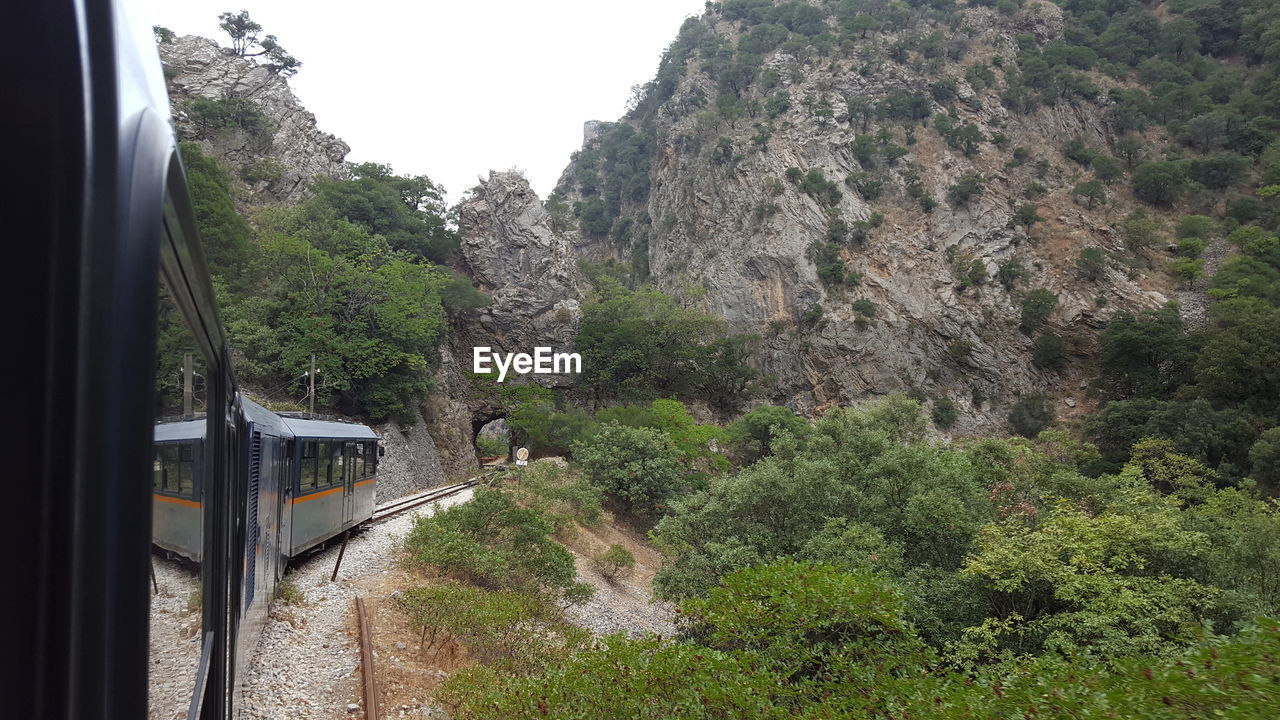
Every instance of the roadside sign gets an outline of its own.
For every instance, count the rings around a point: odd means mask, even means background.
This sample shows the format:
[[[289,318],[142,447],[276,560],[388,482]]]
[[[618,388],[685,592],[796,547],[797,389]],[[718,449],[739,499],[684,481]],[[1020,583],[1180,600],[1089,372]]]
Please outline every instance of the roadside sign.
[[[520,447],[515,451],[516,464],[519,466],[525,466],[528,464],[529,450],[525,447]]]

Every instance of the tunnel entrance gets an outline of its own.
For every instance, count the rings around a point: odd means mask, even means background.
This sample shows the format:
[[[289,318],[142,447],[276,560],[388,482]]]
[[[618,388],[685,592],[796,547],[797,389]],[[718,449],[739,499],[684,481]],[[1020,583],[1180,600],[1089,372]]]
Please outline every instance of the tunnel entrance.
[[[503,417],[497,416],[487,419],[473,422],[473,445],[479,462],[483,465],[488,463],[505,462],[508,458],[510,447],[510,429]]]

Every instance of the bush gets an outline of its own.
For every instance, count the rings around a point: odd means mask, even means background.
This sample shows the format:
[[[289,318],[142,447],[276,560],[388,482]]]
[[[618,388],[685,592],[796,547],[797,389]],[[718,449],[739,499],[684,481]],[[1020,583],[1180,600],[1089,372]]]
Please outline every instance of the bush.
[[[300,605],[305,603],[305,595],[297,585],[291,578],[287,577],[276,584],[274,595],[276,601],[286,605]]]
[[[528,672],[545,666],[550,660],[564,655],[587,640],[587,633],[560,620],[555,607],[536,594],[510,591],[489,591],[450,582],[406,590],[397,599],[399,606],[421,630],[421,644],[424,652],[433,651],[432,660],[454,639],[464,644],[472,657],[487,663],[498,663],[507,672]],[[539,631],[530,631],[535,624]]]
[[[1186,183],[1186,175],[1182,166],[1173,160],[1144,163],[1135,168],[1131,180],[1133,192],[1137,198],[1149,204],[1159,206],[1170,206],[1180,198]]]
[[[1081,276],[1091,281],[1097,281],[1103,277],[1107,268],[1107,261],[1105,253],[1099,248],[1091,247],[1081,251],[1077,259],[1076,268]]]
[[[804,436],[810,428],[807,419],[798,416],[789,408],[770,405],[758,405],[729,425],[726,430],[730,446],[740,463],[745,466],[771,454],[773,442],[783,434],[799,438]]]
[[[870,318],[875,316],[877,310],[877,306],[872,300],[865,298],[859,298],[853,302],[851,306],[853,310],[862,316]]]
[[[1030,276],[1030,274],[1022,263],[1016,257],[1000,261],[997,265],[996,277],[1004,288],[1008,291],[1012,291],[1017,282]]]
[[[470,502],[445,509],[432,516],[418,519],[404,543],[414,562],[467,580],[488,589],[512,589],[524,592],[562,592],[573,584],[576,574],[571,553],[549,537],[556,525],[539,510],[519,507],[508,494],[498,489],[479,489]]]
[[[948,188],[947,197],[952,206],[961,206],[966,205],[973,199],[979,196],[983,190],[983,181],[980,175],[971,173],[963,176],[954,184]]]
[[[931,411],[931,417],[935,425],[944,429],[952,427],[958,418],[959,413],[954,401],[946,397],[934,399]]]
[[[1034,437],[1041,431],[1053,423],[1056,418],[1056,412],[1054,408],[1052,399],[1045,395],[1036,394],[1024,397],[1017,401],[1012,408],[1008,416],[1008,421],[1016,433],[1025,437]]]
[[[575,443],[573,453],[576,466],[581,469],[592,484],[615,496],[637,512],[655,514],[665,507],[665,503],[684,486],[684,474],[679,459],[679,451],[665,434],[655,429],[625,427],[613,422],[603,424],[597,433],[588,439]]]
[[[1050,369],[1060,369],[1066,365],[1068,355],[1066,342],[1061,336],[1051,332],[1038,336],[1033,343],[1033,361],[1037,366]]]
[[[622,545],[616,543],[611,545],[608,549],[597,554],[592,557],[592,563],[595,569],[608,581],[612,582],[621,577],[632,574],[635,564],[635,556]]]
[[[1042,326],[1058,303],[1058,296],[1051,291],[1044,289],[1038,289],[1028,292],[1023,301],[1020,328],[1027,333],[1032,332]]]
[[[477,450],[481,456],[485,457],[502,456],[506,456],[509,450],[507,443],[498,438],[486,435],[477,435],[475,443]]]

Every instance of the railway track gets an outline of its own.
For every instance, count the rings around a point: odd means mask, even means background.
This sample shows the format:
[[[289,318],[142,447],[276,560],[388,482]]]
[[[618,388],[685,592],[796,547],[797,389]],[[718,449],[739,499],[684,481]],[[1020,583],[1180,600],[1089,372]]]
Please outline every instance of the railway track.
[[[369,522],[377,522],[394,516],[398,514],[425,504],[451,496],[478,484],[483,476],[453,485],[432,489],[419,493],[390,501],[375,508]]]

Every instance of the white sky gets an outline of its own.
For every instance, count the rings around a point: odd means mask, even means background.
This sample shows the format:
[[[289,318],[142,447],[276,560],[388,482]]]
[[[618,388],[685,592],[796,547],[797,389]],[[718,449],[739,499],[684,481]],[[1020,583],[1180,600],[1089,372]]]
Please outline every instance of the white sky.
[[[230,44],[216,25],[219,12],[245,10],[304,65],[289,83],[304,105],[317,116],[319,127],[340,137],[352,147],[348,160],[388,163],[400,174],[425,174],[444,186],[452,203],[491,169],[521,168],[543,198],[550,192],[573,151],[580,147],[584,120],[617,120],[633,86],[652,79],[660,56],[686,16],[703,12],[704,0],[642,0],[622,3],[605,0],[448,0],[132,0],[133,21],[162,25],[180,34],[198,34]]]

